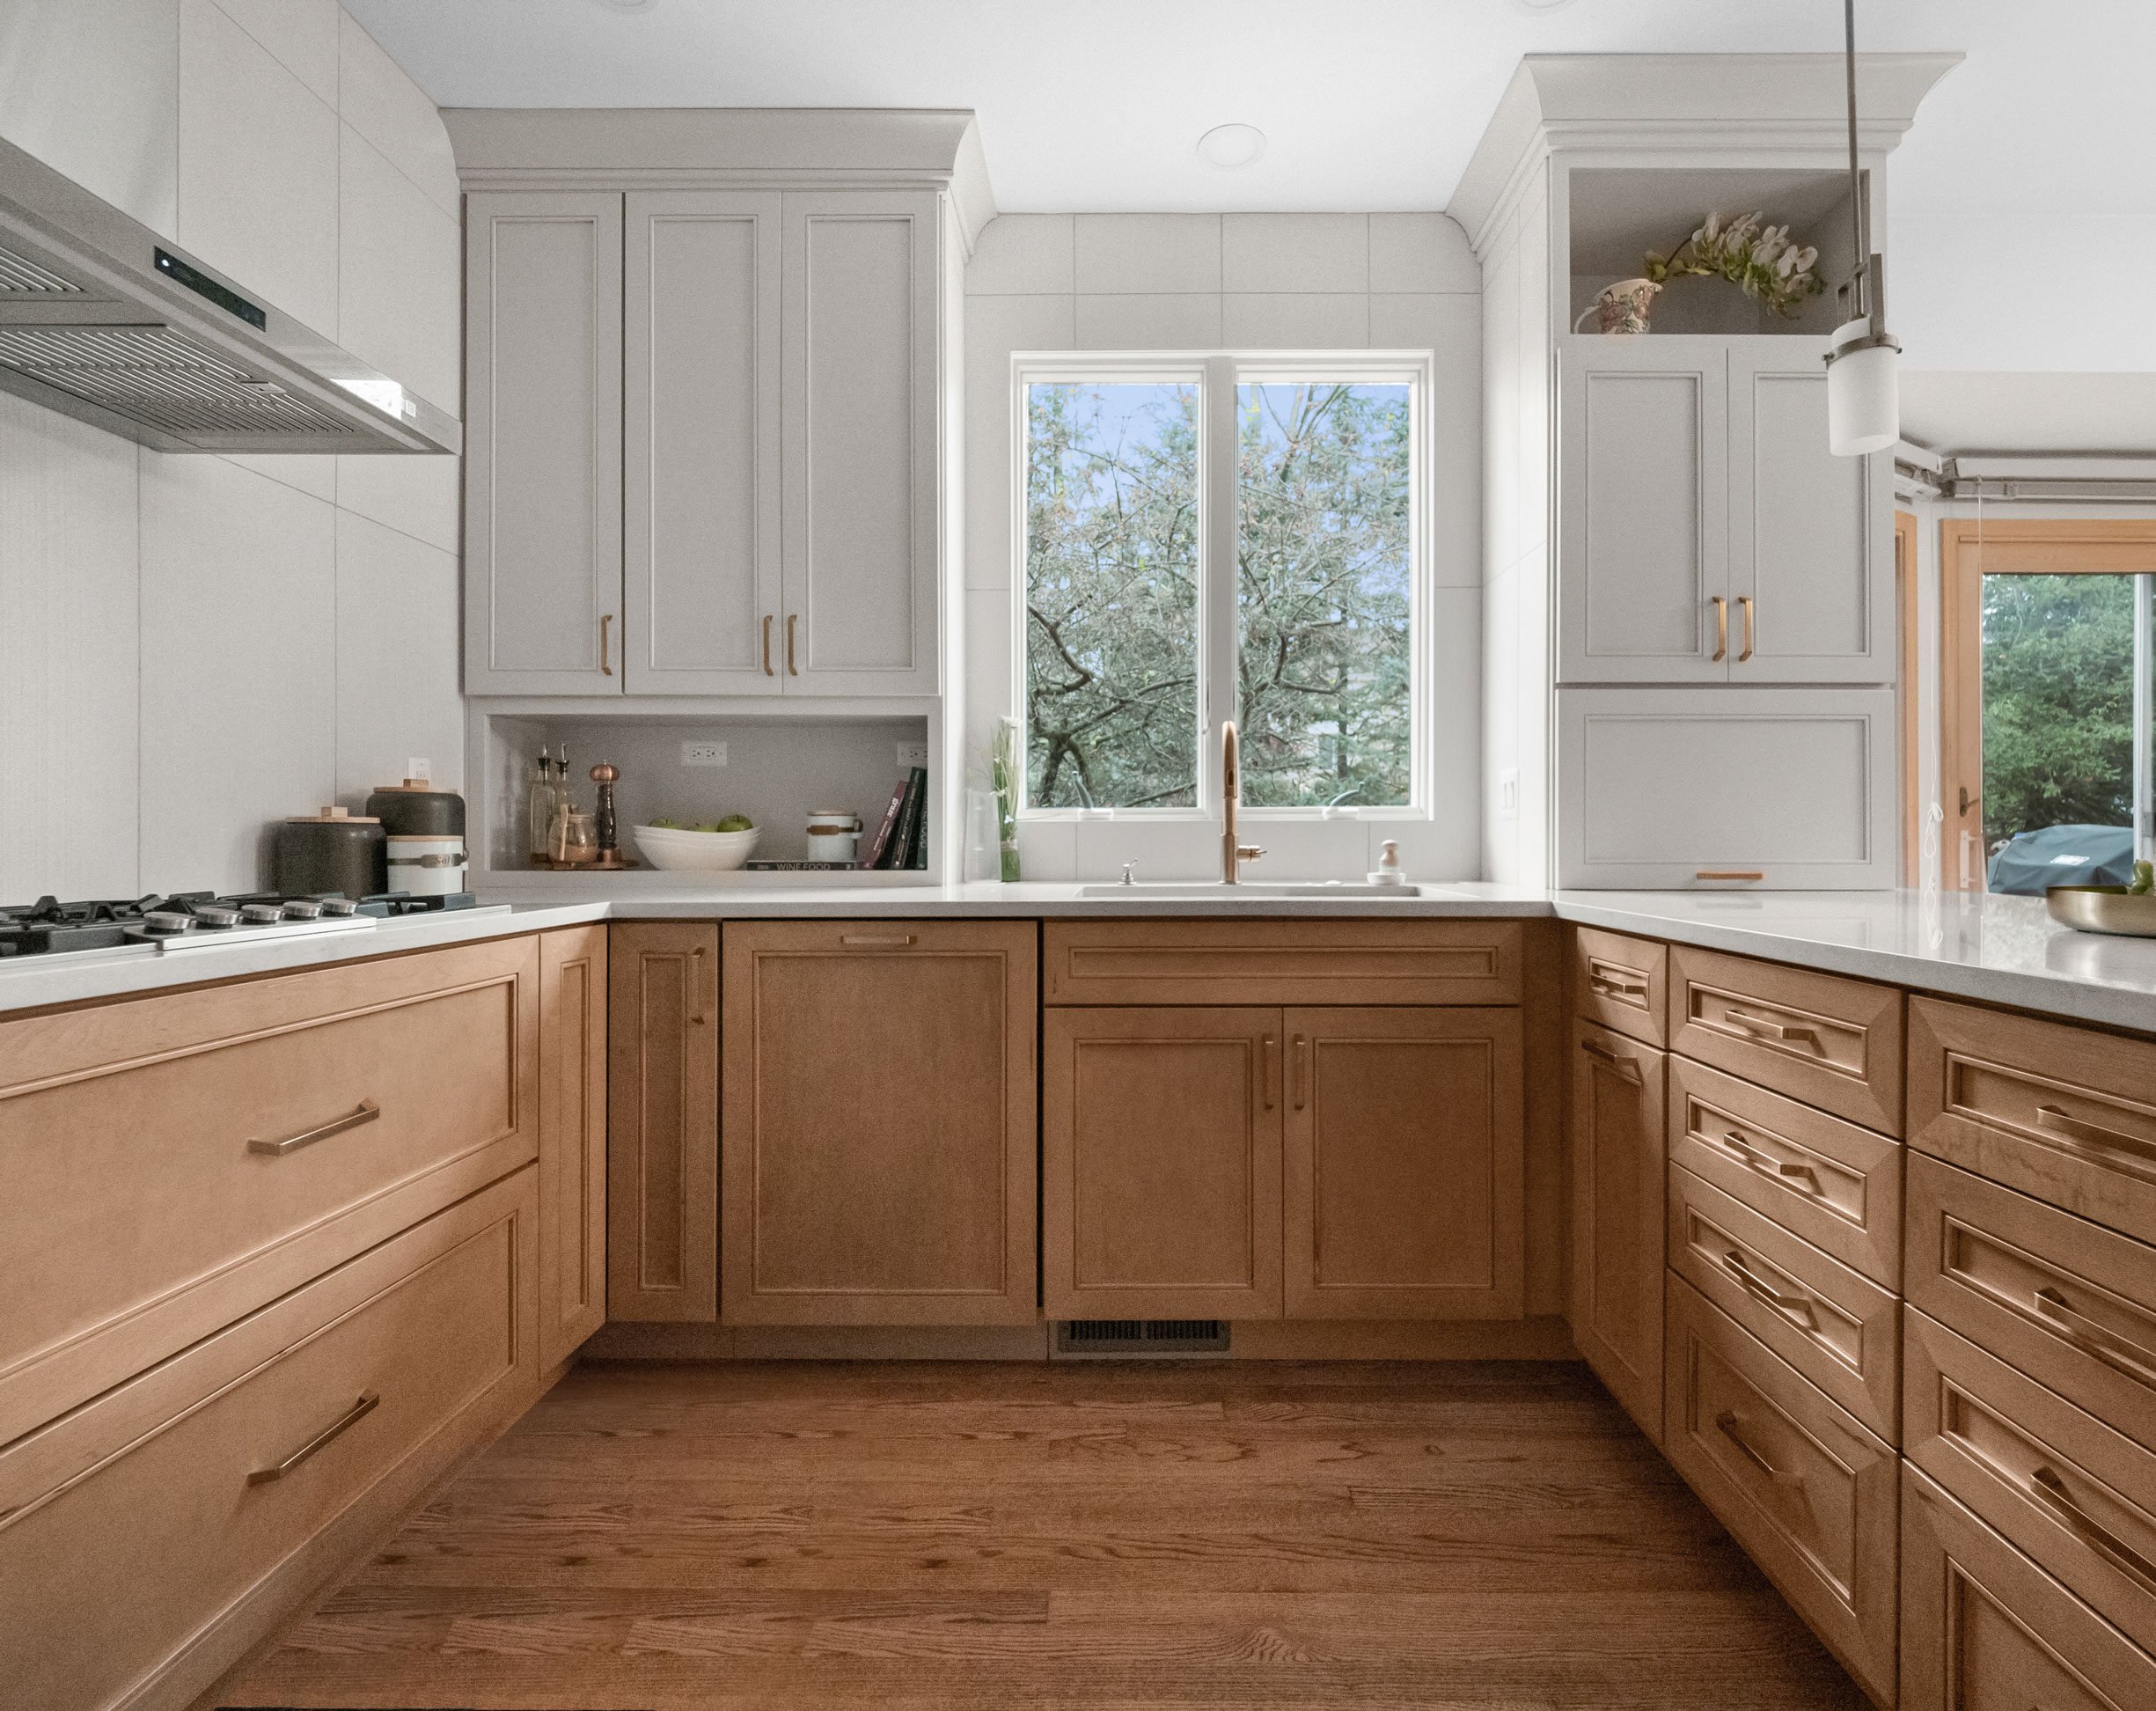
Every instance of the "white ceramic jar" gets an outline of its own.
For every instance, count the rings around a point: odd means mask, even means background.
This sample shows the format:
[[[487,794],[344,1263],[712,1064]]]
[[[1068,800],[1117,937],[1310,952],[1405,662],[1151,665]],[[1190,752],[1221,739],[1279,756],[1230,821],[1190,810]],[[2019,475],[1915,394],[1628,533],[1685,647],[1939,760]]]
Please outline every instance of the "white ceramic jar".
[[[842,862],[851,864],[855,859],[862,822],[858,815],[848,810],[818,809],[810,811],[806,829],[807,860],[821,862]]]
[[[459,835],[392,835],[386,840],[387,890],[424,896],[451,894],[465,890],[468,860],[463,837]]]

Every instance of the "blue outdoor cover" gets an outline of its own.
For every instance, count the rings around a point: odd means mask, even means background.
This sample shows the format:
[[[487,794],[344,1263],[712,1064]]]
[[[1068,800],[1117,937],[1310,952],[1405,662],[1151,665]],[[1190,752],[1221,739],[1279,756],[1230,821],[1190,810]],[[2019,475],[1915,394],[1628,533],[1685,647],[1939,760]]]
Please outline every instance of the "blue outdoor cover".
[[[2046,827],[2017,835],[1991,858],[1988,887],[1992,892],[2041,896],[2050,886],[2073,885],[2125,885],[2130,882],[2134,860],[2134,835],[2130,827],[2070,824]]]

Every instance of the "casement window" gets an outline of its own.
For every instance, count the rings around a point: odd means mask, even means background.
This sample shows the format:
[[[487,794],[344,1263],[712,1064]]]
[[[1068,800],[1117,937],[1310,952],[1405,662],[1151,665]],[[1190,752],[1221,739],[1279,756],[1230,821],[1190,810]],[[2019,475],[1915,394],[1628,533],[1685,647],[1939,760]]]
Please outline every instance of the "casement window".
[[[1232,717],[1241,731],[1244,803],[1255,810],[1334,815],[1426,813],[1427,507],[1428,357],[1363,353],[1023,357],[1016,359],[1018,692],[1026,755],[1025,812],[1205,817],[1219,811],[1218,728]]]

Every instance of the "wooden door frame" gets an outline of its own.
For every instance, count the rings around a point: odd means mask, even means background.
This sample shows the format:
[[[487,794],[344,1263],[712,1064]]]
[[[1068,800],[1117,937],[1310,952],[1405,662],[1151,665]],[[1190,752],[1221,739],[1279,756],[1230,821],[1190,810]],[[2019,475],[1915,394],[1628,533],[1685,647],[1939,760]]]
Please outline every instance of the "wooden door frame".
[[[1980,862],[1970,885],[1962,883],[1962,819],[1982,804],[1983,767],[1981,592],[1984,574],[2156,574],[2156,518],[1945,518],[1940,524],[1940,795],[1947,834],[1941,839],[1941,888],[1985,890]]]

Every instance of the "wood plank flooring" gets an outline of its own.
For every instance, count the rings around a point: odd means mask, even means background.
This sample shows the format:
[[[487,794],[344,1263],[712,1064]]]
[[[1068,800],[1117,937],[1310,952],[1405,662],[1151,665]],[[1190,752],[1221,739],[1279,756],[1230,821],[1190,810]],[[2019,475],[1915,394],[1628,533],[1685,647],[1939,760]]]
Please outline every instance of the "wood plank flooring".
[[[1192,1363],[583,1365],[220,1699],[231,1706],[788,1711],[1002,1706],[1044,1707],[1295,1707],[1859,1711],[1863,1697],[1580,1365],[1567,1363],[1312,1364]]]

